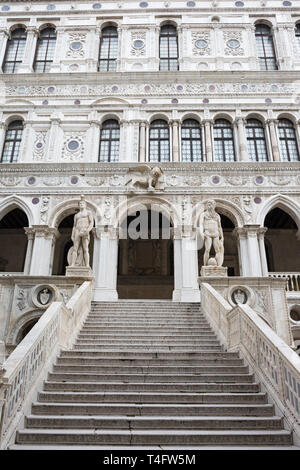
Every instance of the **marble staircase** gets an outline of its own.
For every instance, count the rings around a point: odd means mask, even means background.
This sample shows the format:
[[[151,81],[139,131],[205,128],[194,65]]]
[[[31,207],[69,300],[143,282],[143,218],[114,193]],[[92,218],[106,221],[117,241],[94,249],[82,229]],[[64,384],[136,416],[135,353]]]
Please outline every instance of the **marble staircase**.
[[[223,349],[200,309],[199,304],[162,301],[121,301],[94,303],[85,323],[79,334],[72,350],[62,350],[35,401],[32,405],[31,414],[25,417],[24,428],[18,431],[13,449],[193,449],[225,448],[293,449],[292,434],[283,427],[283,419],[276,415],[273,406],[237,353],[227,352]]]

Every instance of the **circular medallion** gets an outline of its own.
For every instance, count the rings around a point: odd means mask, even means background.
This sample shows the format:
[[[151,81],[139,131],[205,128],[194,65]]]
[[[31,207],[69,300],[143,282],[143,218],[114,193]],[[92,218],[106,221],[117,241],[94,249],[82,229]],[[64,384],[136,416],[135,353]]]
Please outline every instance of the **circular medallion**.
[[[47,9],[48,11],[52,11],[56,9],[56,6],[53,4],[49,4],[48,6],[47,4]]]
[[[206,40],[202,39],[200,39],[195,42],[195,46],[200,49],[202,49],[206,48],[208,44]]]
[[[232,40],[227,41],[227,46],[234,49],[238,48],[240,45],[239,41],[235,39],[230,39]]]
[[[243,290],[239,288],[238,288],[234,290],[233,290],[231,295],[231,299],[233,303],[237,305],[240,304],[246,304],[248,299],[248,297],[247,293]]]
[[[4,11],[9,11],[10,10],[10,6],[6,5],[2,6],[1,10]]]
[[[72,42],[70,45],[70,48],[75,51],[78,51],[82,49],[82,43],[75,41],[76,42]]]
[[[79,147],[79,142],[75,140],[70,140],[72,141],[69,141],[67,145],[68,149],[68,150],[73,151],[77,150]]]
[[[31,185],[35,184],[36,180],[35,177],[31,177],[29,178],[28,179],[28,184]]]
[[[96,3],[94,4],[93,4],[92,8],[96,10],[101,9],[101,4],[100,3]]]
[[[240,1],[236,1],[235,4],[236,7],[244,7],[244,2]]]
[[[195,5],[196,5],[194,1],[188,1],[186,4],[187,6],[193,8],[191,7],[195,7]]]
[[[145,44],[142,40],[136,40],[133,42],[133,46],[135,49],[139,49],[138,50],[143,48]]]
[[[78,182],[78,177],[77,176],[73,176],[71,179],[71,184],[77,184]]]
[[[32,199],[32,204],[36,205],[37,204],[40,202],[40,199],[36,197]]]
[[[147,8],[148,7],[148,3],[146,2],[140,2],[139,6],[142,8]]]

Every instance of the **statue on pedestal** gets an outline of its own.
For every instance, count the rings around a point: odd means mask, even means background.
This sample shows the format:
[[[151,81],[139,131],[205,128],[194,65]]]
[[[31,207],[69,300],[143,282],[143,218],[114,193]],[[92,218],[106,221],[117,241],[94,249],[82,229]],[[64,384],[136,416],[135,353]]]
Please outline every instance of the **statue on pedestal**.
[[[75,215],[73,228],[71,238],[73,242],[73,247],[70,248],[68,255],[68,262],[70,267],[89,267],[89,249],[90,233],[93,227],[94,222],[92,212],[86,208],[86,202],[83,195],[79,203],[79,212]]]
[[[204,212],[200,215],[200,236],[204,239],[205,249],[203,264],[205,266],[216,266],[221,267],[223,263],[224,259],[224,240],[220,217],[215,210],[216,204],[214,200],[206,200],[205,203],[205,208]],[[210,251],[213,244],[215,252],[215,257],[209,258]]]

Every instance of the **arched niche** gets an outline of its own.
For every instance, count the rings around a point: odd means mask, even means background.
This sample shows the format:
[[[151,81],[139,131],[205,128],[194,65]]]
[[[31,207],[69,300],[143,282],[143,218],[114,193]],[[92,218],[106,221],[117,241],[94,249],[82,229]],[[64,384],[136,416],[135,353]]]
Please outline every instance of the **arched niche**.
[[[266,216],[264,222],[264,226],[268,229],[265,235],[265,243],[268,268],[269,272],[300,272],[300,260],[299,256],[300,248],[300,242],[296,237],[298,229],[295,221],[289,214],[279,207],[274,207]]]
[[[23,272],[27,246],[27,237],[24,230],[24,227],[28,227],[28,218],[24,211],[19,208],[14,208],[6,213],[0,220],[0,272]]]

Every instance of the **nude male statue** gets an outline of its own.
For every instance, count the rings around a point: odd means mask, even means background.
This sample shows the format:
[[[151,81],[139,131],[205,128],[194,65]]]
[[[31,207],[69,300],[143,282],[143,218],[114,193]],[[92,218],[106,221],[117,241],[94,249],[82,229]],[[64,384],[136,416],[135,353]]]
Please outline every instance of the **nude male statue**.
[[[71,257],[71,261],[70,266],[80,265],[84,266],[89,267],[89,246],[90,236],[89,234],[93,227],[93,216],[91,211],[87,210],[86,206],[86,202],[82,196],[79,202],[79,207],[80,211],[75,215],[73,228],[71,238],[73,242]],[[82,260],[78,262],[81,252],[82,254]]]
[[[200,215],[200,234],[204,241],[205,247],[204,260],[203,262],[204,266],[208,266],[209,255],[212,244],[215,251],[215,259],[217,266],[222,266],[224,258],[224,248],[223,244],[224,240],[220,217],[215,210],[215,205],[216,205],[214,200],[207,200],[205,203],[205,208],[204,212]]]

